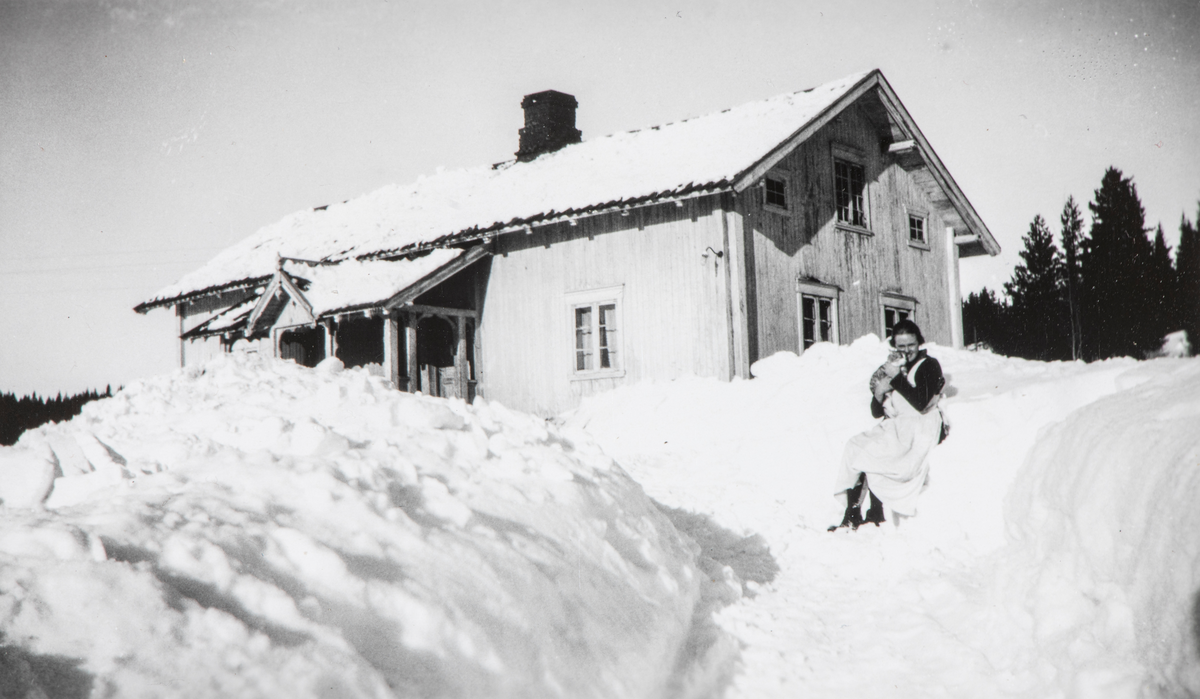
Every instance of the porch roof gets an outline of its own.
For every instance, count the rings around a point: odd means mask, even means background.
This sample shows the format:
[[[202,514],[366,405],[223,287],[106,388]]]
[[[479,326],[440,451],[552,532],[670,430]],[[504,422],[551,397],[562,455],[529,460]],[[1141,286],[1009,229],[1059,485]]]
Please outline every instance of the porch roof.
[[[291,282],[284,290],[289,294],[300,294],[305,305],[310,308],[313,320],[366,309],[388,307],[396,300],[418,295],[430,280],[442,279],[458,271],[482,255],[478,252],[469,255],[464,249],[434,249],[415,258],[389,261],[358,261],[350,260],[328,265],[311,265],[295,260],[281,261],[276,275],[286,275]],[[274,297],[282,286],[269,282],[264,291],[228,308],[216,312],[182,334],[183,339],[246,331],[249,321],[258,319],[265,312],[272,299],[263,297],[265,292]]]
[[[378,260],[361,261],[346,260],[336,264],[311,266],[289,262],[285,263],[285,271],[294,279],[301,282],[304,296],[312,306],[314,315],[319,318],[364,308],[381,307],[391,298],[412,287],[463,256],[466,251],[456,248],[433,249],[426,254],[412,259],[386,261]]]

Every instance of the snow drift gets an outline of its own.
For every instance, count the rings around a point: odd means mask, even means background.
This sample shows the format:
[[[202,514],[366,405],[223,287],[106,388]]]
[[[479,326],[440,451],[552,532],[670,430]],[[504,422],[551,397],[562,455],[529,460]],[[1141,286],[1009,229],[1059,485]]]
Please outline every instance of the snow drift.
[[[1021,480],[1007,501],[1015,543],[999,568],[1016,589],[1029,592],[1025,603],[1036,642],[1055,664],[1066,695],[1083,697],[1194,696],[1200,693],[1200,513],[1200,399],[1200,363],[1163,361],[1123,374],[1121,383],[1133,387],[1079,410],[1043,435],[1031,454]]]
[[[252,356],[230,356],[198,369],[133,384],[111,399],[90,403],[76,420],[26,433],[15,447],[1,450],[0,512],[0,692],[5,696],[254,696],[653,696],[665,690],[700,590],[694,552],[632,480],[585,436],[568,436],[542,420],[479,401],[474,405],[400,393],[366,370],[342,370],[336,359],[314,370]]]

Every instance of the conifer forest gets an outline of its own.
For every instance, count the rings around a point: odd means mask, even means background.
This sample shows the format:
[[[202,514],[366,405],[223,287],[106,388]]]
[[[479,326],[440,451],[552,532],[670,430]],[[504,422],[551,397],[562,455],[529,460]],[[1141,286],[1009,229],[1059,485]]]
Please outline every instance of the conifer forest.
[[[102,393],[92,390],[65,397],[60,394],[52,399],[40,397],[35,393],[18,399],[14,393],[0,393],[0,446],[9,446],[14,444],[25,430],[32,429],[46,423],[64,421],[80,414],[83,405],[93,400],[112,396],[112,390],[110,386]]]
[[[1059,216],[1057,241],[1050,224],[1040,214],[1034,217],[1023,239],[1021,260],[1000,295],[988,288],[969,294],[962,307],[965,343],[988,348],[1001,354],[1039,360],[1094,360],[1120,356],[1146,358],[1160,353],[1166,335],[1185,330],[1195,352],[1200,341],[1200,212],[1196,223],[1182,215],[1179,227],[1180,239],[1174,252],[1166,242],[1162,226],[1147,228],[1144,211],[1133,178],[1110,166],[1087,206],[1091,221],[1086,231],[1082,209],[1073,196],[1067,199]]]

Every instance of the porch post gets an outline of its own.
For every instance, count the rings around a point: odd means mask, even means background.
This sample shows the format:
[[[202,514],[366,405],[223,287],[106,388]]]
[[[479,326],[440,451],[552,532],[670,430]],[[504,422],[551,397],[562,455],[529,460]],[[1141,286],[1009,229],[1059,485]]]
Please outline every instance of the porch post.
[[[185,316],[183,304],[176,304],[175,308],[178,319],[178,352],[179,350],[178,358],[180,368],[186,366],[186,352],[185,354],[186,341],[183,337],[185,330]]]
[[[336,356],[337,345],[334,325],[335,321],[328,317],[322,324],[325,330],[325,358],[331,358]]]
[[[387,376],[397,389],[404,390],[401,383],[399,350],[399,321],[395,315],[388,313],[383,320],[384,366]]]
[[[455,374],[456,392],[458,397],[466,401],[468,396],[468,378],[466,332],[466,317],[459,315],[454,317],[457,340],[455,354]]]
[[[417,325],[420,317],[416,314],[407,314],[405,318],[405,337],[406,341],[407,363],[406,367],[408,379],[407,392],[415,393],[421,389],[421,385],[417,353]]]

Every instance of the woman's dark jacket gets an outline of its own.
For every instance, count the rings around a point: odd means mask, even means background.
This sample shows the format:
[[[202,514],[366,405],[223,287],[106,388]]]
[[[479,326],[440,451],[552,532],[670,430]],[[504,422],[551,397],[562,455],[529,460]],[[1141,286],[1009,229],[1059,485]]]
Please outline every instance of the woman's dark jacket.
[[[943,373],[939,362],[934,358],[927,355],[925,350],[919,350],[913,360],[905,364],[897,375],[891,379],[890,386],[918,410],[923,411],[933,397],[941,392],[945,384]],[[873,417],[879,418],[884,416],[883,405],[872,396],[871,411]],[[923,359],[925,360],[917,370],[914,377],[914,383],[910,383],[907,376],[912,367]]]

